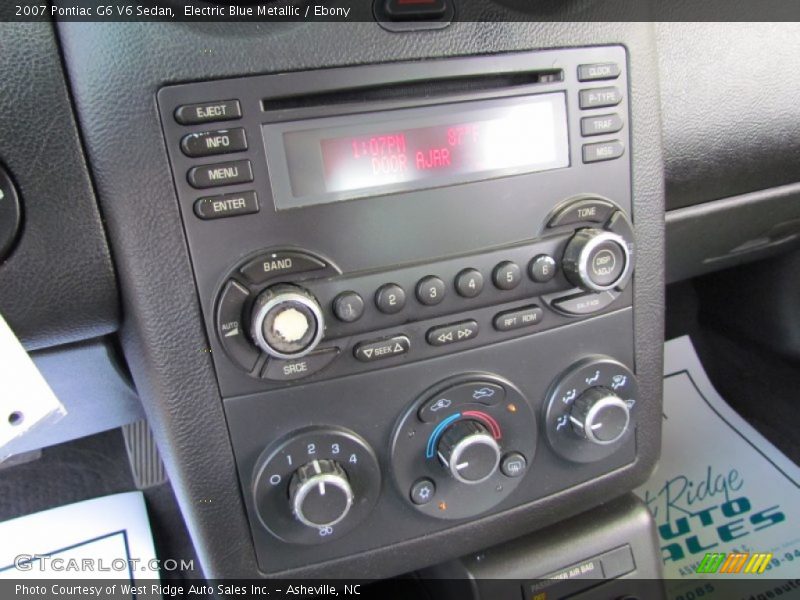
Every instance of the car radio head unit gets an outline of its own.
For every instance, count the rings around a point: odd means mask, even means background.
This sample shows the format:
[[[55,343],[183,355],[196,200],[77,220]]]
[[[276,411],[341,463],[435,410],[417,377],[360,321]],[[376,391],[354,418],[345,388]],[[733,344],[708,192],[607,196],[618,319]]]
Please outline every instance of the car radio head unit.
[[[209,342],[261,570],[274,573],[424,536],[507,511],[536,506],[555,495],[568,500],[599,476],[622,476],[636,463],[641,416],[659,410],[640,397],[634,358],[633,293],[637,252],[632,211],[627,59],[624,47],[609,46],[299,72],[169,86],[159,90],[158,103]]]

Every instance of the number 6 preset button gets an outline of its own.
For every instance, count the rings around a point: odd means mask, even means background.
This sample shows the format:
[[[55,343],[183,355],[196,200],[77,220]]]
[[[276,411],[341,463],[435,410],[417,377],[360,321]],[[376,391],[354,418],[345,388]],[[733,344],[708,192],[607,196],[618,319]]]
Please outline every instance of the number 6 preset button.
[[[396,283],[389,283],[380,287],[376,293],[375,298],[375,303],[378,310],[386,314],[393,314],[399,312],[405,306],[406,296],[404,289]]]

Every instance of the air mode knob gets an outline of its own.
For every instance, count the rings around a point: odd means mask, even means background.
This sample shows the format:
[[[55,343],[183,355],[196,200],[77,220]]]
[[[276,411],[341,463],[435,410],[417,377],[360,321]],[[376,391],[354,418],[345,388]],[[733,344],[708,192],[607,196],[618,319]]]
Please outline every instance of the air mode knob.
[[[496,470],[500,461],[501,449],[486,427],[477,421],[469,420],[460,420],[448,428],[442,435],[437,447],[438,456],[442,464],[449,472],[452,477],[465,484],[476,484],[484,481],[490,477]]]
[[[609,389],[601,387],[592,387],[583,393],[574,403],[569,418],[573,429],[577,434],[591,442],[600,445],[610,445],[620,440],[627,430],[630,420],[630,414],[628,406],[623,400]]]
[[[564,253],[562,264],[565,275],[571,283],[588,291],[600,292],[612,289],[624,279],[631,267],[629,249],[624,237],[609,231],[592,228],[578,230],[568,243]]]
[[[257,346],[272,357],[283,359],[299,358],[308,354],[317,346],[324,333],[324,324],[322,311],[316,299],[307,291],[297,286],[285,284],[280,284],[269,288],[260,294],[253,305],[251,324],[251,336]]]
[[[291,510],[296,519],[308,527],[317,528],[331,527],[343,520],[349,512],[353,503],[353,492],[346,474],[340,465],[334,460],[321,459],[310,462],[297,469],[292,477],[289,487]]]

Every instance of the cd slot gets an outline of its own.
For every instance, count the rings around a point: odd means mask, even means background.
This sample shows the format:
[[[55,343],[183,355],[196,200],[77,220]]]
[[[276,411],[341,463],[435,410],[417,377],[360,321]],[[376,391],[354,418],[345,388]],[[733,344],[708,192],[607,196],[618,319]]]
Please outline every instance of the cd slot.
[[[562,69],[551,69],[547,70],[477,75],[448,78],[429,79],[375,86],[364,86],[320,93],[284,96],[273,96],[262,100],[262,110],[273,111],[308,108],[378,101],[401,100],[411,98],[432,98],[462,93],[472,93],[502,89],[506,90],[539,84],[559,82],[563,80],[564,74]]]

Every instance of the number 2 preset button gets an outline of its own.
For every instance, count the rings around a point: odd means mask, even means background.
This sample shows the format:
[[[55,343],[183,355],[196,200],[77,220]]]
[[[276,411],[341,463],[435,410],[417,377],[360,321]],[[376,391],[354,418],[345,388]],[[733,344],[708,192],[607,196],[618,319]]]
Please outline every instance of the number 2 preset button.
[[[376,307],[382,312],[386,314],[393,314],[402,310],[405,305],[406,299],[406,295],[404,289],[397,284],[389,283],[380,287],[376,293],[375,298]]]

